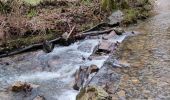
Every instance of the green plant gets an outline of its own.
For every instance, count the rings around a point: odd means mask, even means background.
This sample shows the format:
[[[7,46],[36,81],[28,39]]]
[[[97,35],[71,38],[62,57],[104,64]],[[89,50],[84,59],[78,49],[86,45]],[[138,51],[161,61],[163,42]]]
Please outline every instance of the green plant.
[[[35,16],[37,16],[37,10],[32,8],[32,10],[31,8],[27,15],[30,19],[31,18]]]
[[[10,4],[12,3],[10,2],[4,2],[0,1],[0,13],[5,14],[7,14],[11,9]]]

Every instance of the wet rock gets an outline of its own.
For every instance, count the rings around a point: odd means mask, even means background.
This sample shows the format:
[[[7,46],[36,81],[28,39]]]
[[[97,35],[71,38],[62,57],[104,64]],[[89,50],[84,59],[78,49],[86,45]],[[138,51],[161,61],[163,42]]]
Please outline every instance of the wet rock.
[[[89,74],[96,72],[98,72],[99,68],[95,65],[90,65],[92,66],[88,67],[88,72],[86,73],[91,73]]]
[[[80,88],[80,86],[81,88],[84,82],[84,78],[85,79],[89,76],[86,74],[88,69],[87,67],[83,68],[81,65],[80,68],[76,71],[75,78],[75,83],[73,87],[75,90],[79,90]]]
[[[112,15],[108,17],[109,21],[108,23],[111,25],[119,24],[123,21],[123,17],[124,15],[122,11],[118,10],[114,12],[111,14]]]
[[[111,100],[111,99],[106,91],[102,88],[98,86],[89,86],[85,88],[83,88],[81,89],[79,94],[76,96],[76,100]]]
[[[102,38],[105,40],[107,40],[115,36],[117,34],[115,33],[117,32],[114,31],[110,32],[110,33],[103,36]]]
[[[31,85],[31,84],[24,82],[24,83],[19,81],[19,82],[14,83],[11,87],[11,90],[14,92],[19,92],[24,91],[26,93],[31,92],[33,88]]]
[[[129,67],[130,67],[130,64],[127,62],[123,60],[117,60],[115,59],[112,65],[114,67],[126,67],[124,68]]]
[[[46,100],[45,97],[41,96],[37,96],[32,100]]]
[[[43,50],[45,53],[49,53],[53,51],[51,50],[53,50],[55,45],[53,44],[55,43],[51,43],[48,41],[44,41],[43,44]]]
[[[117,35],[121,35],[126,32],[121,28],[120,27],[115,29],[114,30]]]
[[[79,87],[83,87],[82,86],[86,79],[87,80],[89,76],[89,75],[93,73],[98,71],[100,69],[95,65],[90,65],[92,66],[87,67],[89,66],[82,67],[82,65],[79,69],[79,70],[76,71],[75,78],[75,83],[73,87],[75,90],[79,90],[81,88]]]
[[[105,40],[103,40],[100,44],[98,50],[100,52],[104,52],[109,53],[116,48],[115,44],[111,42],[109,42]]]
[[[85,44],[81,44],[77,49],[83,52],[85,52],[90,53],[93,47],[92,43],[83,43]],[[95,51],[97,48],[97,46],[95,47],[93,52],[95,52]]]

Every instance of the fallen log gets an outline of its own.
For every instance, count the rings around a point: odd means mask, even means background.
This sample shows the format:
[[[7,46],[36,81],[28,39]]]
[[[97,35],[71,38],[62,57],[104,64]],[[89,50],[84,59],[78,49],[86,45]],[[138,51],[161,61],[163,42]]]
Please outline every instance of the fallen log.
[[[114,30],[116,32],[117,32],[117,28],[111,28],[106,30],[98,31],[90,31],[78,33],[79,34],[72,37],[70,37],[71,34],[74,28],[73,26],[73,28],[69,34],[68,33],[69,38],[68,36],[66,41],[63,37],[60,37],[50,41],[48,42],[55,44],[60,44],[65,45],[63,44],[69,45],[77,40],[79,40],[83,39],[88,36],[94,36],[98,35],[107,34]],[[2,53],[0,54],[0,58],[10,56],[21,53],[29,51],[35,51],[33,50],[43,49],[43,44],[41,43],[37,44],[34,44],[24,48],[17,49],[13,51],[6,53]]]
[[[73,37],[77,39],[82,39],[88,36],[94,36],[98,35],[107,34],[114,30],[116,28],[112,28],[110,29],[99,31],[92,31],[84,33],[80,33],[77,35]]]
[[[14,55],[19,54],[25,52],[32,51],[40,49],[43,49],[43,44],[41,43],[37,44],[34,44],[24,48],[20,48],[15,50],[16,51],[12,51],[8,53],[0,54],[0,58]],[[57,38],[48,42],[53,43],[54,43],[54,44],[60,40],[62,38]]]

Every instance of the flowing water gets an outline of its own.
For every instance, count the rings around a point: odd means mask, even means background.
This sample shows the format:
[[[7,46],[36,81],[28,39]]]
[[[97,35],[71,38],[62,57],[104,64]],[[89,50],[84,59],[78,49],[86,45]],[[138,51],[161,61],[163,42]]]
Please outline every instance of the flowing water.
[[[77,96],[78,91],[73,90],[74,80],[74,74],[79,67],[82,66],[89,66],[93,64],[98,66],[100,68],[106,60],[108,57],[108,55],[100,56],[91,60],[86,59],[94,52],[96,46],[100,43],[102,39],[101,39],[99,35],[99,39],[86,39],[82,41],[77,42],[69,46],[63,47],[60,46],[55,48],[51,53],[47,54],[41,51],[27,53],[19,55],[17,55],[13,57],[2,58],[1,60],[0,69],[0,100],[31,100],[37,95],[42,95],[48,100],[75,100],[76,94]],[[9,88],[11,84],[16,83],[14,82],[19,81],[31,83],[35,85],[38,85],[33,90],[31,94],[32,95],[27,96],[26,97],[24,93],[16,93],[10,92],[8,88]],[[121,42],[123,41],[126,36],[127,35],[123,35],[121,36],[116,36],[109,40],[115,43],[116,41]],[[85,60],[83,59],[81,58],[85,58]]]

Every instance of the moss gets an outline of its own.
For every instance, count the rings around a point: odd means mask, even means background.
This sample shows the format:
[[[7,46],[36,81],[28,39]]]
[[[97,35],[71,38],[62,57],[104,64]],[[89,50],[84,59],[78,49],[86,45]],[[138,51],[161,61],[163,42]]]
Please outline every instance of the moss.
[[[27,17],[31,18],[38,15],[37,11],[35,10],[37,9],[32,9],[34,8],[30,9],[30,10],[27,15]]]
[[[124,14],[125,14],[123,22],[124,24],[135,23],[138,17],[139,13],[139,11],[135,9],[126,9],[125,11],[124,9]]]
[[[56,38],[56,35],[54,34],[47,34],[43,35],[34,35],[27,37],[19,37],[15,39],[12,39],[8,40],[6,44],[4,49],[8,51],[11,50],[18,48],[20,48],[33,44],[42,42],[44,40],[50,40]]]
[[[41,3],[43,0],[23,0],[25,3],[30,5],[35,6]]]

